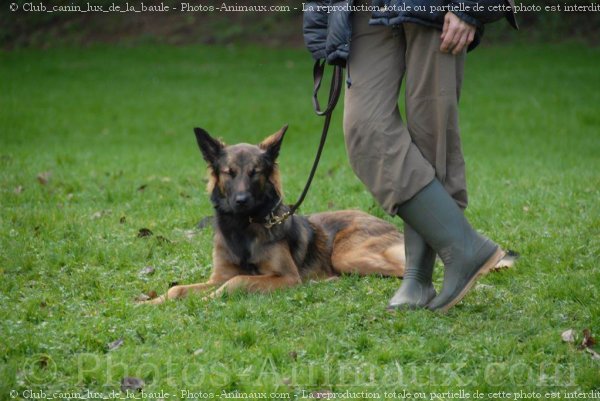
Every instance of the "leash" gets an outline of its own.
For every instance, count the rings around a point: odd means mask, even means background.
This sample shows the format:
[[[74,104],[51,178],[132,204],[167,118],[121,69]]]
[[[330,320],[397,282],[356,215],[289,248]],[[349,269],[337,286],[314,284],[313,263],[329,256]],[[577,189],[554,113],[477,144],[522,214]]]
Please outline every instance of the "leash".
[[[317,151],[308,179],[300,196],[296,202],[290,206],[290,209],[278,217],[274,213],[279,206],[281,201],[275,207],[265,220],[264,227],[269,228],[281,224],[296,212],[303,202],[308,192],[316,172],[326,140],[333,112],[340,97],[343,79],[343,68],[335,64],[330,86],[328,102],[325,110],[322,110],[318,100],[318,94],[324,74],[326,64],[326,60],[317,60],[314,65],[313,70],[313,77],[314,83],[312,100],[315,113],[319,116],[325,117],[319,145]]]

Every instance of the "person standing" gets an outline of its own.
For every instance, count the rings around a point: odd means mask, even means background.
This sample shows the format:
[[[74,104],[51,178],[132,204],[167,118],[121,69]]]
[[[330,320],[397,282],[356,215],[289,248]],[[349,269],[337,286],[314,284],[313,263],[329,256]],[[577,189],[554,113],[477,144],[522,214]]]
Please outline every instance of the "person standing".
[[[463,214],[468,202],[465,173],[458,122],[458,106],[463,78],[465,54],[480,43],[486,24],[505,17],[514,28],[518,28],[514,17],[512,0],[374,0],[370,3],[348,0],[308,2],[304,6],[304,41],[315,59],[327,59],[328,63],[347,66],[347,84],[344,113],[344,136],[351,166],[356,174],[388,214],[399,216],[404,222],[406,265],[403,283],[389,303],[389,309],[428,308],[432,310],[446,311],[461,300],[479,277],[488,272],[504,255],[504,251],[495,243],[474,230]],[[436,256],[440,257],[445,266],[442,290],[437,295],[431,280]],[[398,108],[398,98],[403,80],[405,87],[406,116],[404,122]]]

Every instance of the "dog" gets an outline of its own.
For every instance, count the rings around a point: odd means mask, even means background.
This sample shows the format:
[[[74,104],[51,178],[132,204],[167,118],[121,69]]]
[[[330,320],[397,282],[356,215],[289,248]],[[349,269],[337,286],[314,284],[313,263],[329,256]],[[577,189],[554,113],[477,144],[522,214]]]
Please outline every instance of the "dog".
[[[194,128],[196,139],[209,170],[208,192],[215,211],[215,229],[213,255],[213,270],[207,282],[195,284],[173,286],[166,294],[145,302],[158,305],[169,299],[181,298],[194,293],[210,293],[206,298],[212,298],[238,290],[266,293],[278,289],[292,287],[307,281],[334,279],[344,274],[373,275],[403,277],[405,264],[404,241],[403,236],[394,225],[358,210],[347,210],[318,213],[306,216],[293,215],[283,218],[290,208],[283,203],[283,193],[277,160],[287,127],[285,126],[256,145],[242,143],[229,146],[209,135],[204,129]],[[277,218],[283,220],[276,225]]]

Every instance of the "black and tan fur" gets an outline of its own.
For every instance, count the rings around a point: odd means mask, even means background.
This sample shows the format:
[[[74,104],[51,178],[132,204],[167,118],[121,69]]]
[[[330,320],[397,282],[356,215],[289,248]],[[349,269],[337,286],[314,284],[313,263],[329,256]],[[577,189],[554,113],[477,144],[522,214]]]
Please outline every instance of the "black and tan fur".
[[[403,237],[393,225],[360,211],[348,210],[319,213],[308,216],[293,215],[282,224],[267,228],[263,225],[270,212],[280,215],[289,209],[281,201],[283,195],[276,161],[287,126],[257,145],[243,144],[228,146],[213,138],[203,129],[195,128],[196,138],[210,171],[208,188],[215,211],[215,229],[212,274],[206,283],[173,286],[165,295],[147,302],[157,304],[169,299],[183,297],[191,293],[204,292],[213,296],[240,289],[252,292],[266,292],[281,288],[294,286],[311,279],[319,280],[332,278],[345,273],[370,274],[399,277],[403,275],[405,262]]]

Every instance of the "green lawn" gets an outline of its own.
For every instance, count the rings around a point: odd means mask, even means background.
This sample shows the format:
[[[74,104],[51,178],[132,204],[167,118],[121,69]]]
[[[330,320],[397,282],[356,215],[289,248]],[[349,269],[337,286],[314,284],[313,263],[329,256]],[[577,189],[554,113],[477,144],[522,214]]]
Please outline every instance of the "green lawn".
[[[95,47],[84,49],[26,50],[0,53],[0,400],[28,398],[42,392],[118,393],[123,376],[142,377],[146,399],[200,399],[238,390],[242,396],[253,392],[284,393],[301,399],[320,389],[345,398],[372,399],[396,391],[396,397],[462,390],[472,395],[477,391],[492,400],[493,392],[517,392],[499,399],[543,399],[545,394],[599,389],[600,361],[560,339],[563,331],[574,328],[579,343],[586,327],[600,338],[600,200],[600,73],[600,50],[575,45],[480,48],[469,57],[460,108],[471,203],[467,213],[474,226],[523,256],[515,268],[487,276],[446,316],[423,311],[388,314],[383,308],[401,282],[394,279],[346,277],[336,282],[310,284],[268,295],[236,295],[208,302],[192,298],[155,307],[135,307],[133,299],[141,293],[166,290],[171,282],[190,283],[204,280],[210,273],[212,229],[196,229],[198,221],[212,212],[205,191],[205,168],[191,129],[197,125],[229,142],[254,142],[290,123],[280,160],[288,201],[293,202],[304,184],[317,143],[322,120],[313,114],[311,104],[311,61],[307,52],[244,47]],[[303,207],[303,213],[355,207],[385,216],[351,172],[344,149],[339,105],[317,177]],[[149,228],[155,235],[138,239],[139,228]],[[155,268],[153,275],[139,274],[147,265]],[[124,344],[110,351],[109,344],[121,338]],[[436,285],[441,285],[441,266],[436,271]]]

